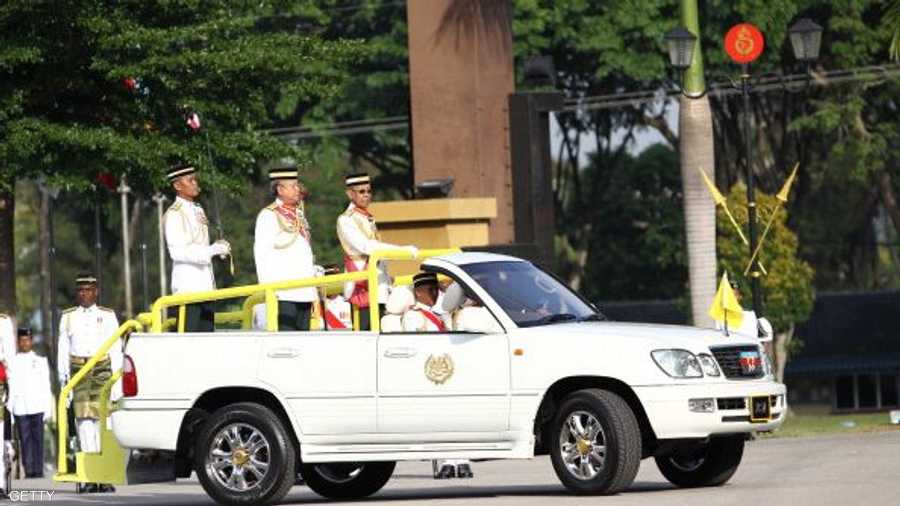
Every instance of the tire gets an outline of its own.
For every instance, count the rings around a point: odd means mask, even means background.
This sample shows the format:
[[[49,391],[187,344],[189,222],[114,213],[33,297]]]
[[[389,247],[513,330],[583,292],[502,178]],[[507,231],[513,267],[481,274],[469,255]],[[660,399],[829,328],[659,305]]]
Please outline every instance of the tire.
[[[369,496],[380,490],[389,480],[395,468],[396,462],[348,462],[343,463],[303,464],[301,473],[308,487],[318,494],[330,499],[342,500],[357,499]]]
[[[194,468],[201,484],[208,495],[220,504],[228,506],[270,504],[281,500],[295,483],[296,451],[287,432],[278,417],[268,408],[252,403],[236,403],[219,409],[210,416],[201,429],[195,442],[195,457]]]
[[[633,481],[639,468],[641,457],[641,433],[635,416],[628,404],[618,394],[598,389],[587,389],[574,392],[563,401],[550,426],[550,455],[555,472],[564,486],[576,494],[595,495],[606,495],[615,494],[627,488]]]
[[[658,468],[668,481],[682,488],[720,486],[728,481],[735,473],[742,459],[745,440],[743,434],[725,437],[713,438],[705,443],[699,443],[680,447],[674,454],[655,457]]]

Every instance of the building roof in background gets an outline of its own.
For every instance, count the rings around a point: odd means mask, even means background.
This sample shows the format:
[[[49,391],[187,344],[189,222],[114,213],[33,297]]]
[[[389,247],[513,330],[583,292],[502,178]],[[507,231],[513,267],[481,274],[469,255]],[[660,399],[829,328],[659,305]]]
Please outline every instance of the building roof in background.
[[[877,353],[900,353],[900,291],[884,292],[819,294],[816,298],[813,311],[809,320],[797,327],[796,336],[803,341],[803,347],[795,356],[796,358],[807,357]]]

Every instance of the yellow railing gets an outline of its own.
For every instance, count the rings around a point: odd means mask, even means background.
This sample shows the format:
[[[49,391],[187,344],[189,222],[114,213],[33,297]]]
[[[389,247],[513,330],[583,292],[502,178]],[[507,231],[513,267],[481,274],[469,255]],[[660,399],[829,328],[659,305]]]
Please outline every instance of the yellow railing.
[[[142,331],[144,326],[138,321],[134,320],[128,320],[122,324],[112,336],[106,340],[95,354],[68,382],[60,391],[57,408],[58,438],[58,446],[59,450],[57,475],[63,475],[68,473],[66,438],[68,434],[68,397],[71,392],[120,339],[128,333],[135,330]],[[100,397],[101,421],[101,431],[106,430],[106,416],[108,412],[109,393],[113,382],[107,381]],[[121,369],[115,373],[121,375]]]

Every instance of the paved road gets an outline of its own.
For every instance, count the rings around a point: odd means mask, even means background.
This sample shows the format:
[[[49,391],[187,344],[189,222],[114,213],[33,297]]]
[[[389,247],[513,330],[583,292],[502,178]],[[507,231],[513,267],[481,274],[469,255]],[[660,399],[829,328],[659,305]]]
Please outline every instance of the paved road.
[[[648,505],[658,506],[696,504],[747,506],[842,506],[854,504],[873,506],[900,504],[900,430],[883,433],[826,436],[813,438],[759,440],[748,444],[741,467],[728,484],[719,488],[686,490],[675,489],[660,474],[652,460],[644,460],[635,482],[627,492],[614,496],[588,499],[591,503],[605,506]],[[552,500],[554,506],[585,504],[585,498],[569,495],[557,481],[547,457],[532,460],[476,463],[476,478],[468,480],[432,480],[428,463],[403,463],[385,488],[364,504],[404,505],[413,504],[480,506],[485,503],[500,505],[524,504],[543,505]],[[212,504],[195,480],[182,480],[175,484],[124,486],[114,495],[74,495],[73,485],[59,485],[46,480],[16,481],[15,489],[42,489],[55,491],[50,504],[95,505],[203,505]],[[322,503],[323,499],[303,487],[295,487],[283,504]]]

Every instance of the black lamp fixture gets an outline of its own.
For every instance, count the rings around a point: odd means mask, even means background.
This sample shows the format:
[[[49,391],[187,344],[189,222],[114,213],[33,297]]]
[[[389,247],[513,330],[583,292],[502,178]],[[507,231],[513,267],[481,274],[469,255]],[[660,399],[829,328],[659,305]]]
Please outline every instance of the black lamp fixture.
[[[417,197],[421,199],[448,198],[452,190],[455,178],[449,177],[447,178],[435,179],[427,180],[420,182],[415,185],[415,192]]]
[[[789,28],[789,35],[795,59],[800,62],[808,63],[816,61],[819,56],[823,28],[818,24],[807,18],[802,18]]]
[[[556,83],[556,72],[553,57],[548,55],[539,55],[526,58],[523,65],[523,79],[525,83],[535,86],[549,86],[554,87]]]
[[[678,27],[666,34],[664,38],[666,42],[669,52],[670,64],[677,69],[684,70],[690,67],[697,37],[684,27]]]

